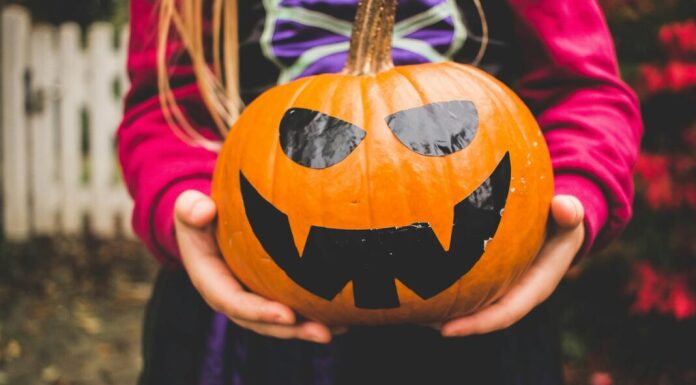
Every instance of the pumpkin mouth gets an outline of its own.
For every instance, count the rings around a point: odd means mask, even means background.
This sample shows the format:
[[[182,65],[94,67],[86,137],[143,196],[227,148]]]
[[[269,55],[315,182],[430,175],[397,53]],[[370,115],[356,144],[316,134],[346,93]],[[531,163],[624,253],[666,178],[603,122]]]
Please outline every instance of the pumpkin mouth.
[[[428,223],[414,223],[408,226],[371,229],[341,229],[312,226],[308,234],[304,249],[301,253],[297,249],[287,215],[263,198],[240,170],[241,193],[247,217],[253,232],[267,254],[293,281],[311,293],[330,301],[352,280],[355,307],[367,309],[386,309],[400,307],[395,280],[399,281],[423,299],[428,299],[449,288],[470,270],[482,256],[488,243],[494,236],[502,217],[509,189],[511,173],[510,156],[507,152],[489,177],[474,191],[454,206],[454,217],[449,250],[445,250]]]

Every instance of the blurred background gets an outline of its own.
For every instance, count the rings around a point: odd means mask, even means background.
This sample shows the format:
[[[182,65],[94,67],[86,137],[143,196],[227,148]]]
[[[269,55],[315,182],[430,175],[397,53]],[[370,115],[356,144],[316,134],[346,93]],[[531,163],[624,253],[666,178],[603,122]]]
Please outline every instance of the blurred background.
[[[130,202],[122,186],[113,151],[113,135],[120,116],[120,100],[127,85],[123,67],[127,2],[123,0],[90,0],[78,1],[28,0],[0,1],[2,117],[2,231],[0,235],[0,385],[61,384],[134,384],[140,367],[140,329],[156,266],[129,231]],[[639,92],[646,129],[635,175],[637,190],[634,219],[621,238],[604,251],[590,257],[571,271],[553,299],[561,309],[562,342],[567,382],[572,385],[652,384],[665,385],[696,384],[696,0],[601,0],[618,49],[623,77]]]

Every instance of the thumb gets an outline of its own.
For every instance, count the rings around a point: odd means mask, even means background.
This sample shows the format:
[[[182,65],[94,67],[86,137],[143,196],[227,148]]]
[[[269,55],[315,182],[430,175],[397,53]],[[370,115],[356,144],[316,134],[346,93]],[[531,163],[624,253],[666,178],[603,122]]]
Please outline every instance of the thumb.
[[[584,209],[580,201],[575,196],[569,195],[556,195],[551,202],[551,213],[555,223],[556,223],[559,228],[567,228],[565,229],[576,227],[582,223],[584,216]]]
[[[216,207],[214,201],[208,196],[196,190],[186,190],[179,195],[175,203],[174,209],[175,213],[175,219],[186,225],[199,228],[207,226],[214,218],[216,214]]]

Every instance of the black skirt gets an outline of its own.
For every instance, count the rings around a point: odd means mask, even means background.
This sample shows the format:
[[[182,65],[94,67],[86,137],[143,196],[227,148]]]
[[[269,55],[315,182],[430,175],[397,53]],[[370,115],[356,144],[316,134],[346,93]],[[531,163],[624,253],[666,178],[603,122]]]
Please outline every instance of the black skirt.
[[[159,274],[146,313],[143,341],[144,366],[139,385],[197,385],[201,384],[268,385],[365,385],[375,384],[482,385],[562,385],[559,333],[552,300],[544,303],[510,329],[485,335],[457,338],[443,338],[434,330],[417,326],[355,327],[326,345],[294,340],[281,340],[258,335],[227,321],[219,373],[212,380],[205,360],[209,354],[209,336],[215,315],[196,291],[183,270],[162,270]]]

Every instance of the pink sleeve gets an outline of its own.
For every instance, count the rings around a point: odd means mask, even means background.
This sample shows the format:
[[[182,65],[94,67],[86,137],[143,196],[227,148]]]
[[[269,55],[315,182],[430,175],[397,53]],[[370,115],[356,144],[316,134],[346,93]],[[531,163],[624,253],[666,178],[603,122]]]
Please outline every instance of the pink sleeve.
[[[156,1],[146,0],[131,0],[131,25],[128,60],[128,69],[131,85],[125,100],[125,114],[117,133],[119,159],[128,189],[135,202],[133,214],[133,229],[153,254],[164,264],[177,264],[179,257],[173,227],[173,206],[178,194],[187,189],[195,189],[209,194],[216,154],[201,148],[190,146],[176,137],[165,119],[159,103],[156,71],[157,17]],[[190,64],[183,56],[170,69],[172,73],[172,88],[176,98],[182,109],[197,128],[204,132],[212,127],[197,87]],[[168,46],[168,52],[181,52],[179,45],[172,40]]]
[[[571,194],[579,198],[585,209],[586,240],[580,255],[605,244],[622,230],[632,215],[633,184],[631,171],[637,155],[642,129],[638,100],[632,90],[621,81],[613,42],[601,10],[595,0],[509,0],[516,18],[516,34],[524,58],[522,75],[519,80],[518,91],[537,116],[549,146],[554,170],[556,194]]]

